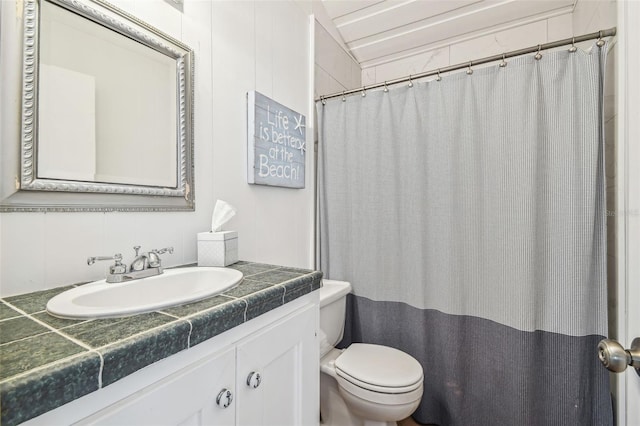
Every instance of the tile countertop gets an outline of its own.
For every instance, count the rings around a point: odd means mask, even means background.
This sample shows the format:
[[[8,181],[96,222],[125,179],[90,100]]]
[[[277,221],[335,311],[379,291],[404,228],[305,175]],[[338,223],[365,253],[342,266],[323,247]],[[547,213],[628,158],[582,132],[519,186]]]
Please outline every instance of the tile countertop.
[[[191,303],[142,314],[120,318],[86,320],[82,321],[62,319],[51,316],[45,310],[46,302],[52,297],[72,287],[64,287],[0,299],[0,424],[7,426],[23,422],[110,384],[148,365],[193,346],[321,287],[322,272],[246,262],[239,262],[228,267],[243,271],[244,279],[238,286],[219,295]]]

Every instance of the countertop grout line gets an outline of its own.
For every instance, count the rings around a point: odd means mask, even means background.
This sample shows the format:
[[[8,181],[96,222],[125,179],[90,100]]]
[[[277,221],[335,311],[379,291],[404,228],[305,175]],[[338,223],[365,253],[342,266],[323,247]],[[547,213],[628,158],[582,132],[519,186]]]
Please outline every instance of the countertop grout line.
[[[7,303],[14,309],[26,317],[52,331],[62,337],[72,342],[89,351],[93,349],[88,345],[65,334],[56,329],[50,325],[36,318],[19,308],[14,305],[12,305],[7,302],[4,303]]]
[[[98,375],[98,389],[102,389],[103,387],[103,379],[104,365],[105,363],[104,358],[102,354],[96,350],[95,352],[97,353],[100,359],[100,365]]]
[[[244,302],[245,306],[243,317],[243,323],[246,323],[247,321],[248,303],[249,302],[245,299],[239,299],[242,300]]]
[[[52,332],[48,329],[47,331],[43,331],[43,332],[13,340],[3,343],[0,344],[0,348],[4,347],[4,346],[18,342],[19,342],[35,337],[41,336]]]
[[[100,360],[100,368],[97,375],[98,383],[98,388],[100,389],[102,385],[102,376],[104,361],[102,354],[92,348],[84,343],[63,333],[46,323],[28,314],[23,310],[5,301],[3,302],[8,305],[13,309],[35,322],[43,326],[61,337],[74,343],[87,351],[73,355],[78,356],[91,353],[96,354]],[[53,366],[57,364],[60,364],[66,360],[74,357],[72,356],[56,360],[38,367],[35,369],[28,370],[20,374],[9,377],[4,380],[14,379],[20,375],[30,373],[39,368],[44,368]]]
[[[88,319],[81,319],[61,318],[57,317],[50,314],[48,312],[46,309],[32,313],[31,315],[34,316],[38,314],[46,313],[54,318],[66,320],[78,321],[77,322],[57,328],[55,329],[60,330],[82,324],[92,321],[96,320],[92,318]]]
[[[191,321],[187,319],[186,320],[190,327],[187,340],[187,349],[191,348],[191,337],[193,330],[193,325]]]
[[[56,334],[87,350],[87,351],[75,355],[79,355],[91,353],[98,355],[100,362],[100,366],[97,377],[99,390],[102,386],[102,377],[104,362],[103,355],[85,343],[66,334],[61,332],[48,324],[36,318],[15,306],[5,301],[9,306],[22,314],[26,317],[50,330]],[[66,358],[64,358],[39,366],[44,367],[51,366],[62,363]],[[34,370],[28,370],[26,373]],[[13,376],[10,378],[14,378],[17,376]]]
[[[8,318],[0,319],[0,322],[4,322],[4,321],[20,317],[20,314],[16,312],[17,315],[13,316]],[[10,308],[11,309],[9,304],[3,299],[5,298],[0,298],[0,303]]]
[[[0,323],[5,322],[9,320],[10,320],[22,317],[23,316],[19,314],[17,315],[12,317],[1,319],[0,318]]]

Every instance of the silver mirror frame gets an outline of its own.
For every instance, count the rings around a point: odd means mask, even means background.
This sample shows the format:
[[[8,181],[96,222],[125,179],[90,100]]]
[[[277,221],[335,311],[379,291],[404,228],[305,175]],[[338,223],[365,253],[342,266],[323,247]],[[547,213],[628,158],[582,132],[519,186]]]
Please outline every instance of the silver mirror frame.
[[[179,41],[112,5],[101,0],[23,0],[23,31],[22,95],[20,157],[20,175],[19,188],[16,193],[0,202],[0,212],[51,211],[71,212],[76,211],[195,211],[194,188],[193,129],[194,58],[193,50]],[[85,182],[37,178],[37,157],[39,18],[40,3],[45,1],[58,5],[172,58],[176,61],[177,89],[177,188],[168,188],[151,186]]]

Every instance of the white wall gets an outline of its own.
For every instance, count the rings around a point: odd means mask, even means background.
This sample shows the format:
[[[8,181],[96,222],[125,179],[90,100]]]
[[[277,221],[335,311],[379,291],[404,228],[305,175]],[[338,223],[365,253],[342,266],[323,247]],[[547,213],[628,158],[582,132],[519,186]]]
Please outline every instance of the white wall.
[[[316,21],[315,26],[315,98],[345,90],[356,88],[361,86],[361,69],[359,65],[344,49],[344,44],[334,39],[340,35],[335,31],[329,31],[320,21]],[[325,20],[324,25],[333,25],[330,21]]]
[[[246,184],[246,91],[256,90],[307,116],[307,145],[312,146],[311,82],[310,3],[288,1],[217,1],[185,0],[183,15],[162,0],[110,0],[116,5],[189,45],[195,52],[195,165],[196,211],[173,213],[9,213],[0,214],[0,295],[5,296],[102,278],[108,262],[90,267],[86,265],[86,257],[94,255],[109,255],[120,252],[130,261],[133,253],[132,246],[139,244],[145,249],[174,246],[174,255],[163,255],[165,267],[196,262],[196,233],[209,230],[211,213],[216,199],[223,199],[238,208],[238,214],[225,228],[239,231],[239,254],[241,259],[301,267],[312,267],[313,193],[312,150],[307,151],[306,189],[300,190],[254,186]],[[19,91],[0,84],[3,95],[1,99],[3,127],[16,125],[19,112]],[[5,22],[15,22],[18,9],[14,1],[1,1],[3,27],[10,28]],[[20,63],[3,61],[0,68],[3,77],[10,76],[20,69]],[[5,138],[11,129],[3,129],[1,144],[18,144],[17,139]],[[1,49],[15,50],[15,46],[5,46],[5,38]],[[12,149],[2,149],[3,155]]]

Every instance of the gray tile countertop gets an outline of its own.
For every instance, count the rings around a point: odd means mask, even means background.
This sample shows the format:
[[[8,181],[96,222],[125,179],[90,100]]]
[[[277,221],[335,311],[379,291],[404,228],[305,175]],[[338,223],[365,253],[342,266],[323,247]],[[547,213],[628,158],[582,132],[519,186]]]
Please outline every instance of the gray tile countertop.
[[[243,271],[244,279],[238,286],[219,295],[188,304],[163,309],[158,311],[120,318],[86,320],[82,321],[62,319],[51,316],[44,310],[48,299],[74,286],[63,287],[0,299],[0,424],[7,426],[18,424],[108,385],[148,365],[193,346],[321,287],[322,272],[246,262],[239,262],[228,267]]]

